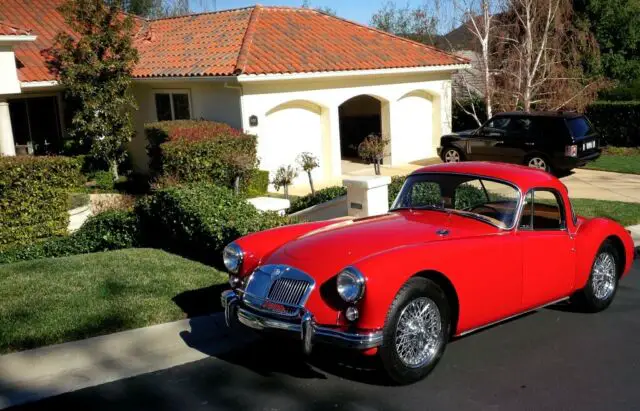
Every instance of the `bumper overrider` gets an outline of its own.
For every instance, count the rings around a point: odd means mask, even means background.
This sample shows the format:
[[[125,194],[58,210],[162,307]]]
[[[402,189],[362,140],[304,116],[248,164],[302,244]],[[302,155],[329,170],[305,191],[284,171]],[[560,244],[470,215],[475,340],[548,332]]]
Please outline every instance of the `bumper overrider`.
[[[347,348],[364,350],[381,346],[383,337],[381,330],[373,331],[344,331],[333,328],[316,325],[313,314],[307,310],[301,310],[300,315],[289,318],[280,318],[275,314],[256,310],[244,304],[240,295],[231,289],[222,293],[221,302],[224,309],[226,325],[230,327],[238,323],[255,330],[267,332],[268,331],[281,332],[300,339],[303,344],[303,348],[306,353],[311,353],[314,344],[319,343]]]

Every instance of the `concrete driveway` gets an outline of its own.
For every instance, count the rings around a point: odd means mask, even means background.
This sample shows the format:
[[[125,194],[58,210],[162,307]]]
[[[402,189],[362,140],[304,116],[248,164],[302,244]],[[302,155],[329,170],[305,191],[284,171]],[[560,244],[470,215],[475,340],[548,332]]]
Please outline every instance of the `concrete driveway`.
[[[569,191],[570,197],[577,198],[589,198],[603,200],[607,200],[629,202],[636,202],[640,203],[640,175],[626,174],[600,171],[585,169],[575,169],[570,175],[561,178],[562,182],[566,185]]]

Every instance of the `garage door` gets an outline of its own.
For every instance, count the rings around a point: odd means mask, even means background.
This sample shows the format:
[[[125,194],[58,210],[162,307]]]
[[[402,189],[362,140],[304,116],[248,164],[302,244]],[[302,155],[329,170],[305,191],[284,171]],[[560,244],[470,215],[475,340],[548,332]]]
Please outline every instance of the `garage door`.
[[[391,119],[392,123],[392,154],[394,164],[405,163],[435,156],[432,144],[432,103],[427,94],[423,92],[417,91],[406,95],[397,102]]]
[[[280,106],[267,114],[264,131],[258,137],[258,154],[261,160],[260,168],[274,172],[281,165],[293,165],[297,167],[296,158],[301,152],[309,152],[316,156],[322,166],[322,141],[321,107],[307,102],[292,102]],[[313,173],[314,180],[319,181],[322,175],[322,167],[318,167]],[[295,183],[304,183],[308,181],[306,174],[301,173]]]

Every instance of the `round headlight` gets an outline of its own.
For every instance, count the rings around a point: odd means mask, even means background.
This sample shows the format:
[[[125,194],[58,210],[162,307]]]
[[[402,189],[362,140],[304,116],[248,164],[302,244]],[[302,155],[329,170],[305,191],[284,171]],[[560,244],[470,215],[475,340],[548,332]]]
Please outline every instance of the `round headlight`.
[[[228,271],[235,274],[239,272],[243,259],[243,251],[236,243],[231,243],[225,247],[223,253],[223,260],[224,264]]]
[[[348,267],[339,274],[337,278],[337,291],[340,297],[345,301],[351,303],[358,301],[364,295],[365,287],[365,278],[359,271],[352,267]]]

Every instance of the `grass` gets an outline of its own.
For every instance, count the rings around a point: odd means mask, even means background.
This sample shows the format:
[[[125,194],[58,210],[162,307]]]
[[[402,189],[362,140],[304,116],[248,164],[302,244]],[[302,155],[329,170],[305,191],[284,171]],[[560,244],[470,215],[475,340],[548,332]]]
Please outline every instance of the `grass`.
[[[584,168],[598,170],[634,174],[640,174],[640,148],[607,147],[601,157],[594,161],[587,164]]]
[[[571,202],[577,215],[588,217],[604,217],[612,219],[618,222],[624,226],[640,224],[640,203],[632,203],[615,201],[611,201],[588,199],[573,199],[572,197]]]
[[[219,293],[215,286],[226,282],[226,275],[208,266],[158,250],[150,249],[128,249],[123,250],[30,261],[4,265],[0,265],[0,353],[23,350],[51,344],[59,343],[186,318],[198,303],[197,299],[206,300],[204,304],[219,305]]]

